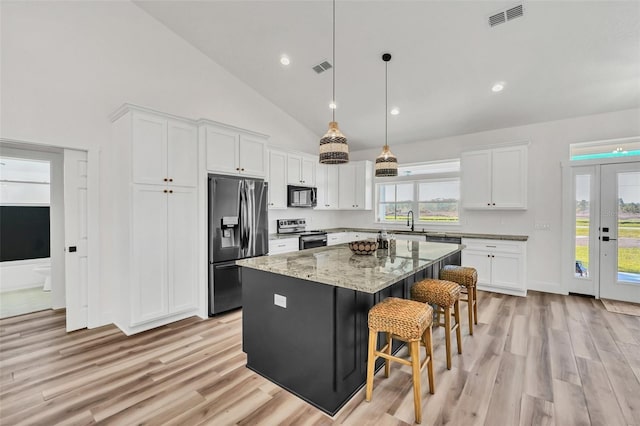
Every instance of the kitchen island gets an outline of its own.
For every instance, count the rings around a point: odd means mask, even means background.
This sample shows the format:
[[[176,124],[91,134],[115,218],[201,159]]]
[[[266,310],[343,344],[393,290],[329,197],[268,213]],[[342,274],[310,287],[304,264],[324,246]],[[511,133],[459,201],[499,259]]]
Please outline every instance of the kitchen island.
[[[441,267],[448,264],[460,264],[461,245],[410,241],[398,241],[395,250],[379,250],[372,255],[354,255],[346,244],[241,260],[237,262],[241,269],[243,312],[243,349],[247,355],[247,367],[253,370],[329,414],[333,415],[365,384],[368,330],[367,315],[370,308],[388,296],[409,298],[410,288],[415,282],[425,278],[437,277]],[[380,346],[385,342],[381,337]]]

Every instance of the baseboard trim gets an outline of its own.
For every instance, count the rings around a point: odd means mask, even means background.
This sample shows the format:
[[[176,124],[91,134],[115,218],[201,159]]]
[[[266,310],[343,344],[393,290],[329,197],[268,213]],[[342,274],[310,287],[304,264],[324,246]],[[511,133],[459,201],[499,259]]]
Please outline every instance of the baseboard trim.
[[[528,280],[528,290],[536,291],[555,294],[566,295],[570,294],[566,290],[562,288],[561,284],[554,284],[547,282],[532,280]]]

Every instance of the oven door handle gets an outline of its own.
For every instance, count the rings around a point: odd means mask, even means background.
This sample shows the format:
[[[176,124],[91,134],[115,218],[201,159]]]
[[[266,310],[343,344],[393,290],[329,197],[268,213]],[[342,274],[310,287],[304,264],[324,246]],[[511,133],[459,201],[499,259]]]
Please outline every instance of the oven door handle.
[[[322,236],[318,237],[303,237],[300,239],[304,242],[308,242],[325,241],[325,242],[327,241],[327,237],[325,236]]]

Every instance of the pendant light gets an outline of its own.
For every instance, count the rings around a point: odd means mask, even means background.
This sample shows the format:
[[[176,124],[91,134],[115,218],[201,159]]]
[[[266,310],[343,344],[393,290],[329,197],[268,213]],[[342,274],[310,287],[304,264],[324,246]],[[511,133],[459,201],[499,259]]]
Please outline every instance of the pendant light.
[[[381,153],[376,159],[375,166],[375,177],[383,177],[398,176],[398,164],[397,159],[390,150],[387,143],[388,133],[388,63],[391,59],[391,54],[387,53],[382,55],[382,59],[385,63],[385,144]]]
[[[320,147],[319,162],[323,164],[342,164],[349,162],[349,151],[346,137],[342,133],[338,128],[338,124],[335,120],[336,99],[335,96],[335,11],[335,0],[333,0],[333,39],[332,88],[332,120],[329,124],[329,128],[326,134],[320,139]]]

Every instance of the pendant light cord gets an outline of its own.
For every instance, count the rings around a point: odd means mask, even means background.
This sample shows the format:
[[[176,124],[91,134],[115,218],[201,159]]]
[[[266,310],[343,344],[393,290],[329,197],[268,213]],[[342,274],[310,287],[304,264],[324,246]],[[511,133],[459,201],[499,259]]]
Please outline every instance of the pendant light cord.
[[[332,100],[334,108],[332,108],[332,121],[336,122],[335,121],[335,110],[337,107],[337,103],[335,97],[335,65],[336,67],[335,60],[335,15],[336,15],[335,11],[336,9],[335,4],[335,0],[333,0],[333,30],[332,28],[333,41],[332,50],[333,54],[332,59],[333,63],[332,72]]]
[[[388,61],[385,61],[385,148],[389,147],[388,146],[388,142],[387,144],[388,138]]]

